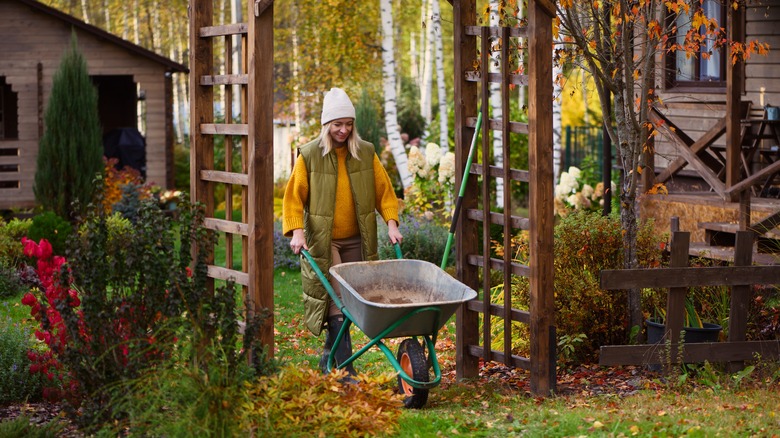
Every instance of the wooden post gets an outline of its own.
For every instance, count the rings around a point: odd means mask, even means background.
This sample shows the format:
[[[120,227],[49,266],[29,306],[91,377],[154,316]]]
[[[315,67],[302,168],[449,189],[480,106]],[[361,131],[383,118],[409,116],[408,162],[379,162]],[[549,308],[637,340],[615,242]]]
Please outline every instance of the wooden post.
[[[530,325],[531,389],[535,394],[546,395],[554,391],[556,380],[550,362],[554,354],[550,340],[551,328],[555,323],[554,304],[553,234],[554,218],[553,206],[552,109],[552,19],[555,14],[555,6],[548,0],[530,0],[528,4],[528,42],[530,63],[529,68],[529,173],[530,177],[529,206],[530,227],[529,232],[530,304],[531,321]]]
[[[680,334],[684,325],[685,302],[687,287],[671,287],[668,292],[664,339],[670,341],[672,345],[670,357],[673,364],[678,356],[678,347],[680,340]],[[690,233],[678,231],[672,234],[670,262],[670,267],[687,267],[689,254]]]
[[[751,295],[751,285],[736,285],[731,287],[731,295],[729,317],[729,327],[728,342],[745,341],[746,337],[747,321]],[[752,265],[753,246],[754,234],[752,231],[738,231],[736,234],[734,266],[748,266]],[[741,370],[744,366],[744,362],[740,361],[733,361],[728,363],[728,368],[729,372],[735,372]]]
[[[740,121],[741,113],[740,108],[741,96],[744,90],[744,62],[740,61],[734,63],[727,61],[726,68],[727,89],[726,94],[726,112],[727,116],[726,125],[726,178],[725,185],[727,190],[740,181],[741,175],[740,168],[741,158],[741,140],[740,136],[741,126]],[[727,7],[727,32],[730,41],[744,42],[744,19],[745,15],[744,6],[740,6],[736,9]],[[726,59],[730,61],[732,53],[728,50]],[[732,193],[728,197],[734,202],[736,194]]]
[[[466,26],[476,25],[476,0],[453,0],[454,36],[454,52],[455,124],[455,151],[457,167],[465,173],[471,169],[464,169],[474,129],[466,126],[467,117],[477,115],[477,83],[466,81],[466,72],[470,69],[476,55],[476,37],[466,35]],[[469,345],[479,345],[479,313],[468,309],[467,304],[460,307],[456,314],[456,375],[458,379],[478,376],[479,358],[469,352]],[[479,290],[479,279],[476,267],[469,266],[468,255],[478,253],[479,239],[476,221],[468,219],[465,214],[461,214],[457,222],[456,259],[457,278],[462,282],[475,290]],[[478,197],[477,178],[469,178],[467,184],[462,205],[462,212],[476,207],[476,201]],[[460,187],[463,175],[456,172],[455,187]]]
[[[209,86],[201,86],[200,79],[205,76],[211,75],[214,67],[212,42],[207,38],[200,37],[200,29],[212,25],[213,21],[213,5],[211,1],[196,1],[190,3],[190,103],[190,196],[193,203],[199,202],[204,206],[205,217],[214,217],[214,205],[213,186],[206,181],[200,178],[201,171],[214,169],[214,145],[213,136],[202,133],[202,125],[214,123],[213,104],[213,88]],[[214,279],[210,276],[207,280],[207,288],[213,292],[214,288]],[[207,259],[207,263],[211,264],[213,260],[213,249]]]
[[[252,311],[267,310],[271,313],[264,323],[259,334],[261,343],[266,347],[266,358],[272,358],[274,341],[273,328],[273,257],[273,232],[274,228],[273,209],[273,107],[274,97],[273,62],[267,62],[273,59],[273,2],[265,2],[260,9],[251,0],[248,4],[248,34],[247,51],[248,57],[247,68],[249,76],[247,113],[249,157],[248,162],[249,197],[248,208],[249,241],[248,268],[249,278],[248,293]]]

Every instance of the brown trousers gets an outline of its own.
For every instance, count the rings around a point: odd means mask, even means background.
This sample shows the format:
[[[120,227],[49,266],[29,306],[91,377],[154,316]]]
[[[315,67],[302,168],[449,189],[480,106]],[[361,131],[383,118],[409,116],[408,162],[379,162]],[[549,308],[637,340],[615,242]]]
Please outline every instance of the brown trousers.
[[[332,240],[331,250],[332,254],[332,267],[342,263],[362,261],[361,240],[360,234],[346,239]],[[331,299],[328,316],[340,315],[342,313]],[[336,280],[331,277],[330,282],[338,297],[341,298],[340,286]]]

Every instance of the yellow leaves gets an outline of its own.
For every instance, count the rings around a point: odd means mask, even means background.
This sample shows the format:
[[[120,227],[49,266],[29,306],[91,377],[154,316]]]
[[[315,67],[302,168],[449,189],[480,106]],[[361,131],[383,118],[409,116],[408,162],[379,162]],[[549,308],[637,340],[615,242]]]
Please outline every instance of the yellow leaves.
[[[245,388],[245,400],[237,416],[241,424],[241,430],[255,430],[258,436],[266,436],[272,432],[276,436],[341,436],[347,429],[356,436],[367,436],[395,432],[402,403],[401,396],[394,393],[392,383],[396,377],[390,373],[375,375],[359,375],[359,384],[347,384],[340,382],[346,374],[341,369],[324,376],[318,370],[287,366],[279,374],[262,378]]]
[[[595,40],[592,40],[588,42],[590,49],[595,50],[597,46],[597,44]]]
[[[632,425],[629,429],[630,433],[631,431],[632,436],[635,436],[639,434],[640,432],[640,428],[636,425]]]
[[[736,11],[739,7],[739,2],[737,1],[732,1],[731,5],[732,9]]]

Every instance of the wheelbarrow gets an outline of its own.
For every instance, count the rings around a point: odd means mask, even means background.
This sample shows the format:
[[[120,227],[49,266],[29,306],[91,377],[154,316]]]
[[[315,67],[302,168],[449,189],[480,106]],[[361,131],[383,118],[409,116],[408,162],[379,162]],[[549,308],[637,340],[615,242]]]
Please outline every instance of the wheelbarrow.
[[[345,316],[345,321],[334,342],[328,361],[328,369],[334,368],[334,356],[339,344],[348,332],[351,324],[355,325],[371,340],[336,368],[341,369],[350,364],[372,347],[377,346],[385,355],[398,374],[399,392],[405,395],[404,403],[407,408],[422,408],[428,400],[428,390],[441,382],[441,371],[435,351],[435,344],[438,332],[463,302],[476,298],[477,292],[452,277],[436,265],[422,260],[401,259],[400,248],[396,245],[397,260],[390,260],[344,263],[331,267],[329,271],[340,287],[341,300],[308,251],[302,251],[328,292],[331,298]],[[383,339],[408,337],[400,343],[396,356],[384,343]],[[430,379],[429,367],[433,369],[434,377]],[[422,338],[425,349],[417,339]]]

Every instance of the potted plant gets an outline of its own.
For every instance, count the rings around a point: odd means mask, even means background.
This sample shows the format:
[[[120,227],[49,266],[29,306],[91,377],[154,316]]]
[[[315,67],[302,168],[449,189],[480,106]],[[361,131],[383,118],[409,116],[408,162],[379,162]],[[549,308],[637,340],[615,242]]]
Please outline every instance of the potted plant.
[[[722,289],[728,289],[724,287],[718,287],[715,291],[707,290],[702,293],[690,293],[686,296],[683,326],[684,331],[682,341],[686,343],[717,342],[723,329],[722,324],[711,322],[704,322],[694,302],[694,296],[707,297],[717,300],[715,302],[707,300],[699,305],[705,309],[709,309],[711,313],[719,313],[725,306],[726,312],[726,318],[716,318],[719,322],[727,319],[728,311],[728,291],[724,294]],[[656,317],[646,319],[647,333],[647,344],[654,344],[661,341],[665,332],[665,308],[656,308]]]

